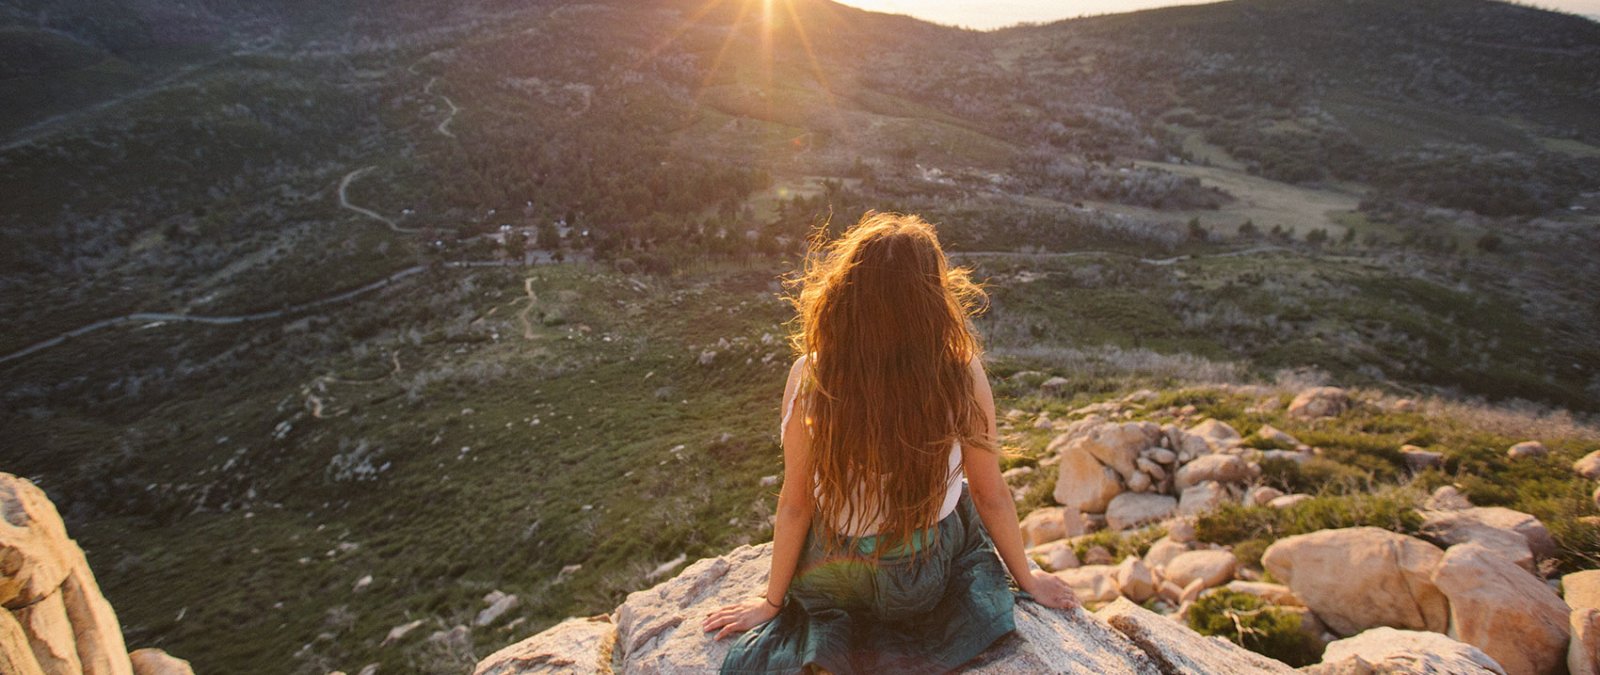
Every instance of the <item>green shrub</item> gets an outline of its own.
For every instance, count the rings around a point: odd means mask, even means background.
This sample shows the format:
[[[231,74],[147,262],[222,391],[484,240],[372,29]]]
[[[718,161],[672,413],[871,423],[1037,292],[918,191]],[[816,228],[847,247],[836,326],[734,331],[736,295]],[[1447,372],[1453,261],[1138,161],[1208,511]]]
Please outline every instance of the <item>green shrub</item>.
[[[1250,546],[1266,546],[1280,538],[1329,529],[1370,526],[1406,534],[1415,534],[1421,526],[1421,516],[1415,511],[1421,497],[1416,491],[1402,488],[1395,488],[1372,494],[1329,495],[1313,498],[1284,509],[1228,503],[1198,518],[1196,525],[1197,537],[1202,541],[1224,544],[1236,544],[1250,540],[1257,540]]]
[[[1192,605],[1187,615],[1189,627],[1204,635],[1220,636],[1245,648],[1296,667],[1317,663],[1321,657],[1321,650],[1313,638],[1302,631],[1300,616],[1294,612],[1271,605],[1257,596],[1229,591],[1216,591],[1205,594]]]
[[[1266,549],[1272,542],[1261,538],[1254,538],[1241,541],[1234,545],[1232,551],[1239,564],[1248,567],[1261,569],[1261,559]]]
[[[1114,561],[1120,561],[1129,556],[1143,556],[1155,541],[1166,535],[1165,528],[1151,527],[1146,529],[1127,532],[1120,532],[1105,530],[1079,538],[1073,544],[1074,554],[1082,561],[1088,550],[1097,545],[1106,548],[1111,554]]]

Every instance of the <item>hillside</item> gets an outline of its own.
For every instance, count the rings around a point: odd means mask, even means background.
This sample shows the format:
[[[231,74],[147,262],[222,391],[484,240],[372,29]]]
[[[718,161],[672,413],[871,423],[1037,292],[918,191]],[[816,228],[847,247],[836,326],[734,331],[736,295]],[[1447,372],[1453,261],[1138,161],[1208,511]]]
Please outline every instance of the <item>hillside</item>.
[[[0,87],[26,93],[0,106],[0,302],[9,328],[0,338],[0,467],[43,487],[80,541],[132,644],[164,648],[206,672],[455,671],[566,617],[601,613],[693,561],[767,539],[780,458],[772,428],[788,353],[778,275],[793,270],[814,225],[845,225],[867,208],[922,212],[991,291],[990,310],[979,319],[1002,408],[1056,416],[1147,387],[1247,430],[1261,424],[1227,388],[1329,381],[1506,421],[1493,433],[1458,433],[1426,416],[1364,418],[1309,432],[1348,467],[1290,480],[1318,495],[1409,483],[1389,451],[1430,437],[1462,458],[1448,476],[1478,503],[1513,506],[1554,524],[1597,514],[1578,481],[1513,495],[1487,477],[1503,468],[1479,455],[1540,437],[1564,459],[1590,445],[1600,404],[1599,263],[1581,252],[1600,246],[1600,136],[1592,115],[1600,40],[1590,22],[1525,7],[1467,0],[1409,3],[1240,0],[978,34],[821,2],[693,2],[309,4],[305,3],[0,2],[0,27],[39,58],[0,53]],[[1035,466],[1049,438],[1015,423],[1011,464]],[[1578,553],[1593,530],[1569,526],[1563,570],[1594,566]],[[474,626],[491,590],[518,596],[514,609]],[[390,629],[420,621],[409,635],[386,641]],[[1069,382],[1041,393],[1048,374]]]

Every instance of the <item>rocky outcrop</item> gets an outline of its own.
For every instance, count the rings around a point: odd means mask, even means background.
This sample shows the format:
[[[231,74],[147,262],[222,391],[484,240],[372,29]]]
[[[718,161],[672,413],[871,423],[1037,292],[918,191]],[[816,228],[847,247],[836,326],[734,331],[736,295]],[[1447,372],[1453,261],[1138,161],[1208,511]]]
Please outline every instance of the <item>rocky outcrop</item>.
[[[1511,675],[1539,675],[1557,672],[1564,664],[1569,634],[1570,609],[1548,585],[1481,545],[1468,543],[1450,547],[1433,572],[1433,582],[1449,601],[1449,636],[1478,647],[1494,659]]]
[[[1542,458],[1549,454],[1548,448],[1538,441],[1534,440],[1520,442],[1513,445],[1507,451],[1508,458],[1515,460]]]
[[[1479,544],[1530,572],[1535,572],[1536,559],[1541,559],[1555,554],[1557,547],[1547,528],[1534,516],[1503,507],[1471,507],[1462,509],[1445,511],[1423,511],[1422,535],[1444,547],[1471,541]]]
[[[1290,417],[1309,419],[1339,416],[1350,408],[1351,402],[1346,390],[1334,387],[1317,387],[1301,391],[1292,401],[1287,412]]]
[[[1350,636],[1372,627],[1385,626],[1443,632],[1448,627],[1449,607],[1433,580],[1433,570],[1444,553],[1435,546],[1421,540],[1372,527],[1362,527],[1315,532],[1281,539],[1268,548],[1262,558],[1263,566],[1287,586],[1336,633]]]
[[[1447,674],[1454,675],[1507,675],[1500,665],[1481,650],[1437,633],[1403,630],[1382,627],[1364,631],[1358,635],[1329,643],[1320,664],[1302,669],[1309,675],[1362,675],[1380,673],[1415,675]]]
[[[0,608],[0,672],[26,674],[134,675],[135,670],[113,610],[102,594],[80,548],[67,534],[64,523],[44,492],[25,479],[0,472]],[[136,671],[142,673],[183,673],[173,668]],[[140,660],[156,662],[152,656]]]
[[[1197,580],[1201,582],[1201,588],[1209,588],[1221,585],[1231,580],[1237,563],[1231,552],[1220,550],[1197,550],[1180,554],[1164,567],[1163,574],[1164,578],[1184,587]]]
[[[592,672],[659,673],[712,672],[719,666],[732,641],[717,641],[699,630],[699,618],[714,608],[753,596],[764,584],[770,561],[771,544],[741,547],[725,556],[697,561],[673,579],[650,589],[634,593],[611,616],[568,620],[480,661],[474,675],[514,675]],[[1122,597],[1091,614],[1083,610],[1052,610],[1030,601],[1018,601],[1015,612],[1016,629],[956,672],[1001,675],[1060,673],[1155,674],[1159,673],[1284,674],[1296,672],[1284,664],[1246,650],[1222,639],[1201,636],[1180,623],[1144,609]],[[1149,573],[1136,558],[1129,558],[1115,571],[1135,585],[1146,583]]]
[[[1172,620],[1143,608],[1126,599],[1120,599],[1095,612],[1095,617],[1104,621],[1128,638],[1154,660],[1161,673],[1201,673],[1220,675],[1292,674],[1298,672],[1285,664],[1249,651],[1220,638],[1202,636]]]
[[[616,627],[607,616],[587,618],[571,618],[530,638],[501,649],[479,663],[472,675],[522,675],[566,673],[587,673],[608,672],[611,667],[611,649],[617,634]]]
[[[1581,609],[1585,608],[1600,609],[1600,569],[1570,573],[1562,577],[1562,585],[1565,601],[1572,609]]]
[[[1590,480],[1600,480],[1600,450],[1596,450],[1577,460],[1573,463],[1572,468],[1574,472],[1583,477]]]
[[[1156,494],[1128,492],[1118,495],[1109,502],[1105,515],[1108,527],[1114,530],[1122,530],[1145,524],[1162,520],[1170,516],[1177,510],[1178,502],[1173,497]]]

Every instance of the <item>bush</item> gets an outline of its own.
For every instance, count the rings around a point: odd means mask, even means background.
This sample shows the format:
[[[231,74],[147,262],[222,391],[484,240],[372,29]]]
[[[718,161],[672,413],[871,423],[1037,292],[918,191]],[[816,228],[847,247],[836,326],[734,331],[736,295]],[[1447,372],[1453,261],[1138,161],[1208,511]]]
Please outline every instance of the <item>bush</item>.
[[[1414,534],[1420,529],[1421,517],[1415,509],[1421,498],[1415,490],[1390,489],[1374,494],[1329,495],[1314,498],[1284,509],[1229,503],[1198,518],[1196,525],[1197,537],[1202,541],[1224,544],[1237,544],[1251,540],[1258,540],[1249,547],[1260,546],[1264,552],[1266,546],[1280,538],[1323,530],[1364,526],[1377,527],[1404,534]]]
[[[1274,606],[1254,595],[1220,590],[1205,594],[1192,605],[1187,615],[1189,627],[1202,634],[1222,637],[1247,649],[1297,667],[1313,664],[1320,660],[1322,651],[1312,637],[1301,630],[1301,618],[1297,613]]]

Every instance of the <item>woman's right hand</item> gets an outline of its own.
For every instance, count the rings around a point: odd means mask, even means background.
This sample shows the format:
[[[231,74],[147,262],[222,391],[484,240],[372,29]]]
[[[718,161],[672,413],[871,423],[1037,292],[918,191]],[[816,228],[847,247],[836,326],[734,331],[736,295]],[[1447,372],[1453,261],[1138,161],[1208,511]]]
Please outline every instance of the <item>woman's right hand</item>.
[[[1073,590],[1067,582],[1052,574],[1041,570],[1033,569],[1028,582],[1022,589],[1030,594],[1037,602],[1048,607],[1060,609],[1070,609],[1078,607],[1080,603]]]

